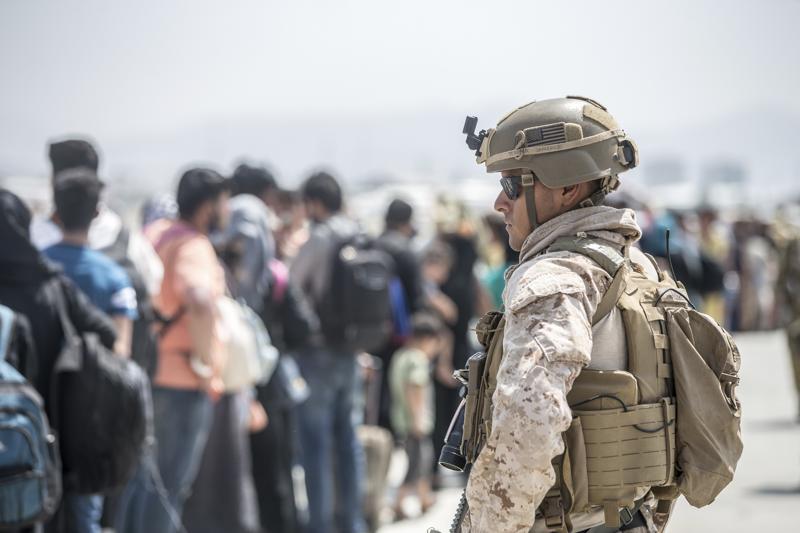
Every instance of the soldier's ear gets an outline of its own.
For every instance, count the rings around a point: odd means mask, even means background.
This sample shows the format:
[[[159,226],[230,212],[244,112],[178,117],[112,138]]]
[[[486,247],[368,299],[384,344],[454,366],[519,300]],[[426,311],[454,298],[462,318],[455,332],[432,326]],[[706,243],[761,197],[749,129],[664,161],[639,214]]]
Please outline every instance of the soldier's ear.
[[[561,193],[561,200],[562,206],[569,209],[579,204],[582,199],[581,197],[583,188],[581,183],[574,185],[563,187]]]

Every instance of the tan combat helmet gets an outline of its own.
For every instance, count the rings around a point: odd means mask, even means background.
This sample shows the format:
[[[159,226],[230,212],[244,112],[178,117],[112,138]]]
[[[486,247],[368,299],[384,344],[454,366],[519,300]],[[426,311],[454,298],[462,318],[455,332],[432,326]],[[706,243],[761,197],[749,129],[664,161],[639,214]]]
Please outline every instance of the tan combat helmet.
[[[516,109],[501,119],[495,128],[475,134],[476,117],[467,117],[463,131],[467,136],[467,144],[477,154],[477,164],[485,164],[488,173],[521,168],[528,170],[521,178],[532,230],[537,226],[533,190],[534,177],[549,188],[559,188],[602,179],[600,190],[580,205],[583,207],[600,203],[605,196],[619,186],[618,174],[635,167],[638,163],[638,150],[633,140],[629,139],[605,107],[588,98],[577,96],[532,102]]]

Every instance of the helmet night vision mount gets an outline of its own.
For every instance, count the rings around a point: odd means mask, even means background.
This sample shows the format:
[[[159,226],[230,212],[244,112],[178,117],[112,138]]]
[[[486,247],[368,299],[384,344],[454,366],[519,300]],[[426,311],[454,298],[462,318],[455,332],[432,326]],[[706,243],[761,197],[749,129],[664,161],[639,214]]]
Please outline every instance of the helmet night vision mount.
[[[486,130],[482,130],[476,136],[475,129],[477,125],[477,117],[467,116],[464,125],[462,133],[466,134],[466,143],[470,149],[474,151],[477,157],[481,155],[480,148],[487,133]]]

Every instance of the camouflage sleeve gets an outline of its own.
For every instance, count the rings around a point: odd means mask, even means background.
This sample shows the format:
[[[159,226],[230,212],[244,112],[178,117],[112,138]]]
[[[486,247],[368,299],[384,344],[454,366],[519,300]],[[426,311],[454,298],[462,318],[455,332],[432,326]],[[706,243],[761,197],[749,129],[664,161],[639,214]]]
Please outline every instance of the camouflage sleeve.
[[[582,258],[538,261],[522,272],[514,272],[506,296],[507,320],[503,345],[504,355],[499,368],[493,401],[492,432],[472,469],[467,489],[470,531],[528,532],[534,523],[535,511],[556,479],[551,464],[552,458],[563,452],[561,433],[569,427],[572,417],[566,396],[579,372],[590,360],[592,341],[590,319],[609,281],[608,276]]]
[[[778,286],[794,318],[800,315],[800,239],[793,239],[787,245],[784,250],[780,268]]]

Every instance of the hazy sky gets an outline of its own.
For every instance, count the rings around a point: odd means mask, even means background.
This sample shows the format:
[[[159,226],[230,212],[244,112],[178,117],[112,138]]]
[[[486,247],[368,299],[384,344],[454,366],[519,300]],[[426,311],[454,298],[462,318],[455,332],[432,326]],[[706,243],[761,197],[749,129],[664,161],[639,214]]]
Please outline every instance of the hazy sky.
[[[47,137],[69,131],[88,132],[98,138],[123,138],[235,117],[389,116],[427,110],[490,113],[486,122],[495,121],[497,113],[534,99],[571,94],[590,95],[609,107],[622,122],[673,127],[734,114],[737,110],[767,107],[800,115],[800,0],[670,1],[422,1],[218,1],[0,0],[0,138],[41,147]]]

